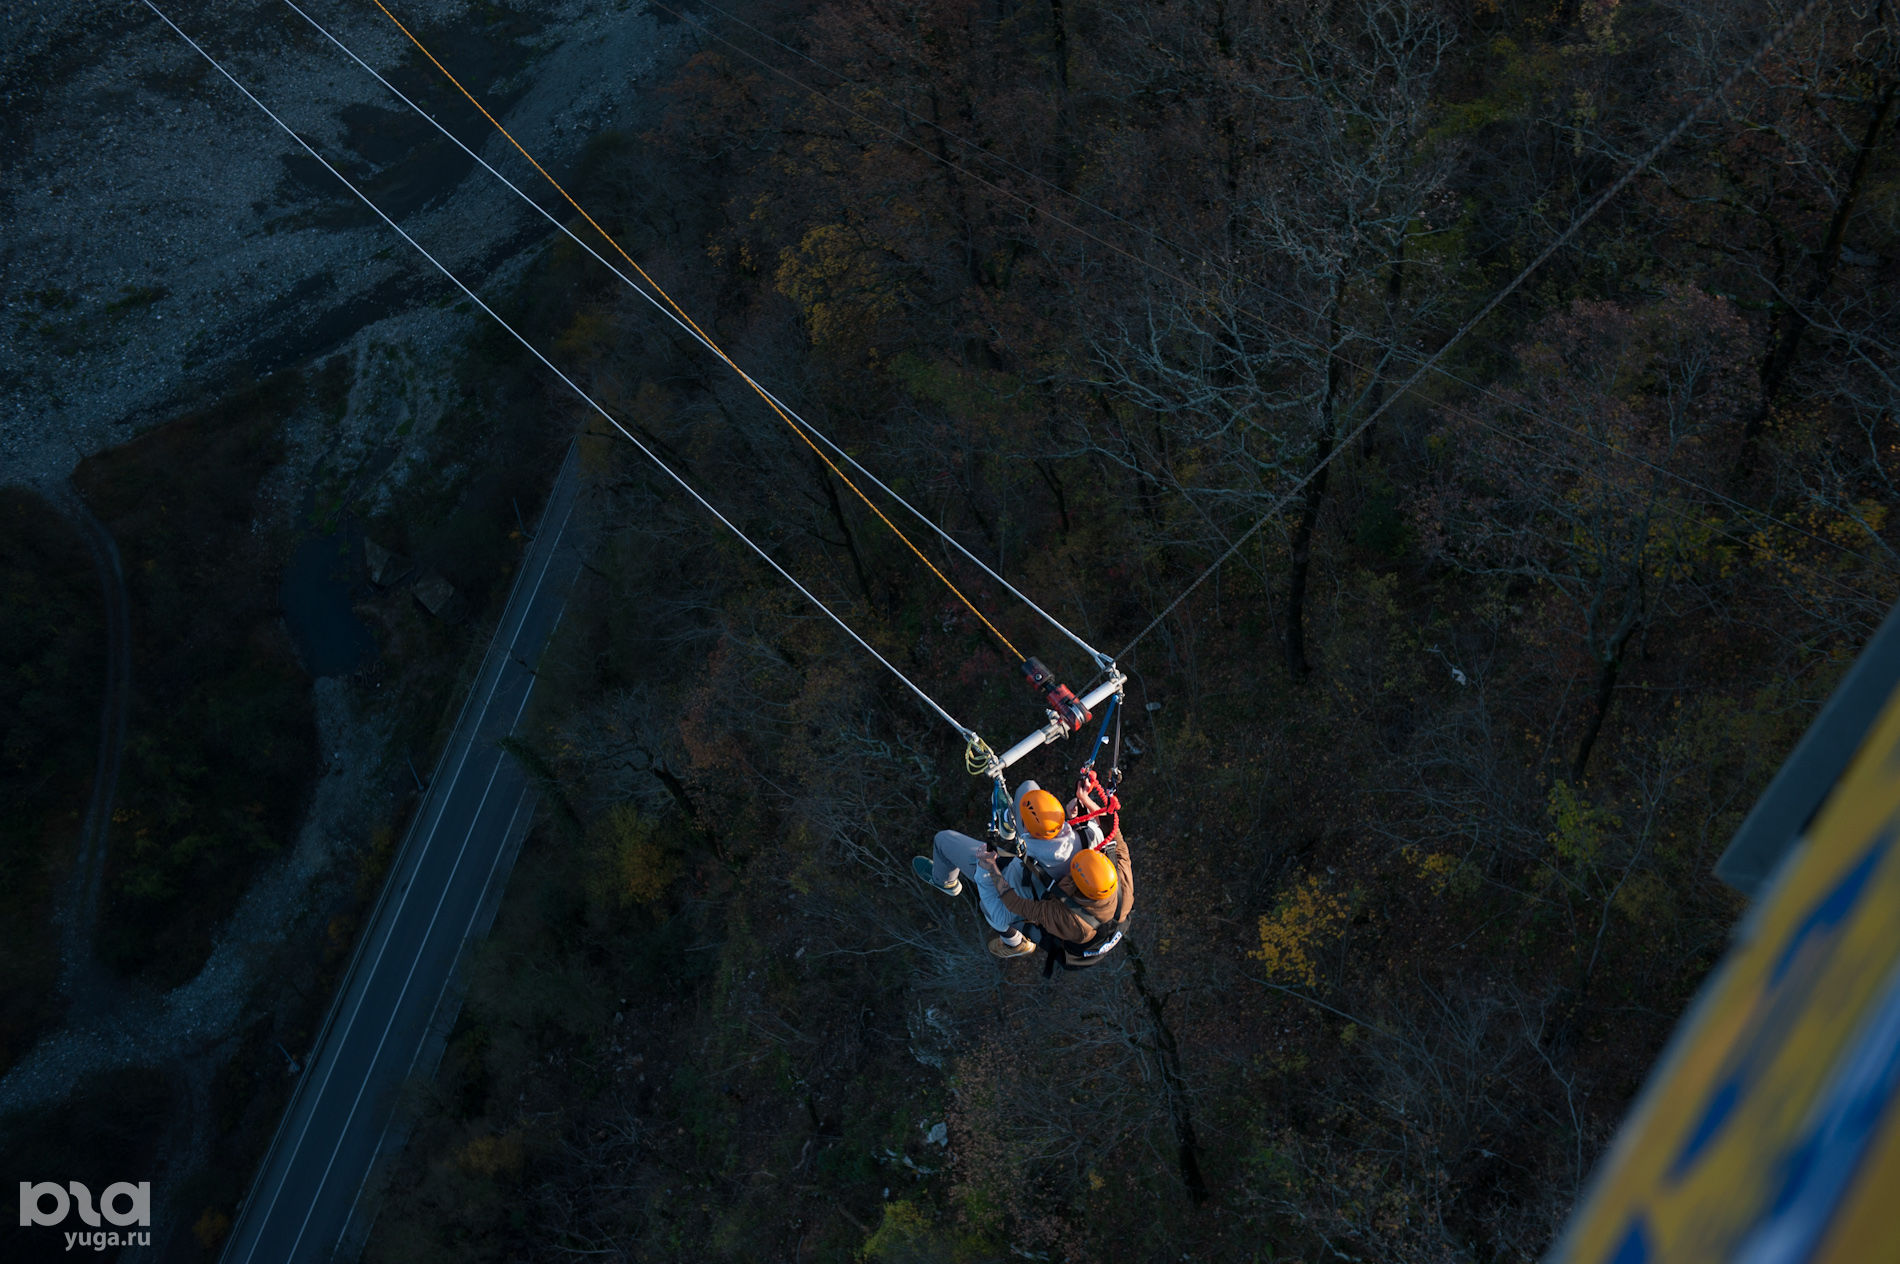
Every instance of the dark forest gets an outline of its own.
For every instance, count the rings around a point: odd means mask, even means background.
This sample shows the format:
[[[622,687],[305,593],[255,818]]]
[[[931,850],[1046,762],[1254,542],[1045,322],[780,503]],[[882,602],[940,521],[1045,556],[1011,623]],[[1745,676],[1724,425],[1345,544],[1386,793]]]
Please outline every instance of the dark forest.
[[[1893,142],[1900,27],[1888,3],[1825,5],[1738,79],[1563,247],[1454,344],[1453,335],[1792,16],[1786,4],[1349,0],[1328,4],[841,0],[677,15],[692,46],[648,132],[598,137],[574,188],[581,203],[756,378],[1092,643],[1117,651],[1219,557],[1225,564],[1130,649],[1123,812],[1140,898],[1118,963],[1071,977],[989,959],[973,907],[924,892],[908,871],[937,828],[980,830],[989,795],[951,731],[596,420],[584,445],[600,539],[522,744],[551,807],[525,855],[370,1249],[374,1258],[1532,1260],[1547,1246],[1744,905],[1709,872],[1738,822],[1894,597],[1900,168]],[[952,713],[1006,742],[1042,721],[1009,653],[736,377],[566,245],[528,302],[561,313],[556,354],[578,381]],[[933,542],[924,551],[1014,643],[1081,687],[1094,667],[985,576]],[[1081,738],[1034,755],[1024,770],[1066,788],[1084,754]]]
[[[588,243],[557,235],[295,15],[233,28],[219,6],[182,6],[197,52],[153,19],[38,5],[0,79],[25,122],[3,161],[23,243],[2,388],[29,400],[0,506],[0,894],[0,1152],[26,1181],[149,1182],[157,1239],[129,1258],[208,1262],[240,1248],[284,1104],[316,1103],[334,997],[387,963],[387,1017],[342,1121],[375,1138],[282,1195],[296,1245],[396,1264],[597,1259],[986,1264],[1020,1260],[1528,1264],[1548,1251],[1749,905],[1712,868],[1900,592],[1900,14],[1890,0],[887,0],[457,4],[408,9],[414,48],[370,6],[322,6],[356,48]],[[993,801],[960,726],[1002,751],[1047,718],[1021,657],[1084,693],[1102,668],[1023,596],[1122,671],[1120,816],[1136,895],[1124,938],[1098,969],[1045,972],[1046,948],[999,961],[976,895],[931,892],[912,868],[941,829],[982,836]],[[411,840],[484,757],[522,804],[474,912],[357,972],[397,889],[430,892]],[[217,199],[138,193],[135,283],[72,244],[126,211],[90,141],[118,130],[157,154],[125,190],[207,184]],[[570,566],[524,654],[497,628],[533,561]],[[1008,770],[1068,797],[1097,734],[1098,717]],[[472,282],[457,292],[336,181],[359,181]],[[290,115],[308,155],[201,61],[217,54]],[[290,605],[316,592],[350,644],[323,663]],[[128,85],[64,132],[65,101],[116,74]],[[572,204],[491,133],[500,118],[529,140]],[[203,138],[230,135],[230,177],[204,175]],[[398,1014],[432,1028],[419,1054],[389,1036]],[[61,1241],[22,1215],[19,1254]]]

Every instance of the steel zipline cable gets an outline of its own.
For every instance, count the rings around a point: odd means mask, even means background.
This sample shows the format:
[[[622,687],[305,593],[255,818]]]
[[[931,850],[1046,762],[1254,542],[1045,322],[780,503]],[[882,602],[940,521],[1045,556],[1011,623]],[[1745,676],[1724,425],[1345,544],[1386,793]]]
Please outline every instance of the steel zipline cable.
[[[887,669],[969,743],[980,741],[976,733],[962,724],[871,645],[711,503],[493,309],[479,295],[433,255],[236,78],[221,63],[173,22],[152,0],[140,1],[244,96],[482,310],[705,509]]]
[[[609,260],[392,83],[293,0],[283,0],[290,9],[550,223],[738,375],[903,542],[951,589],[1018,658],[1024,657],[916,547],[812,441],[812,435],[878,489],[888,495],[991,578],[1085,651],[1098,666],[1108,661],[1104,655],[998,573],[946,530],[882,481],[843,448],[752,377],[723,351],[596,221],[387,8],[377,5],[416,47],[585,220],[652,290],[653,294]]]
[[[400,21],[378,0],[377,6],[660,297],[665,306],[472,150],[292,1],[287,6],[569,237],[733,370],[998,638],[1021,659],[1021,653],[813,441],[813,433],[845,461],[1084,650],[1101,667],[1113,662],[1010,584],[940,526],[874,476],[832,440],[795,414],[734,362]],[[1123,656],[1158,626],[1396,401],[1411,391],[1436,364],[1672,143],[1705,111],[1823,2],[1811,0],[1627,170],[1528,265],[1459,328],[1365,419],[1349,432],[1127,644]],[[142,1],[354,193],[635,445],[907,685],[969,741],[975,736],[897,669],[730,522],[500,317],[319,155],[148,0]]]
[[[941,527],[874,476],[834,442],[801,419],[739,366],[629,254],[418,38],[379,0],[373,0],[377,7],[427,59],[535,169],[667,305],[661,309],[744,381],[813,452],[1020,661],[1026,657],[811,438],[814,433],[847,463],[900,504],[1081,648],[1101,667],[1108,659],[1007,581]],[[288,0],[285,4],[478,161],[482,160],[297,5]],[[483,160],[483,166],[551,220],[546,211]],[[640,287],[592,249],[588,250],[637,291]],[[555,221],[567,235],[585,248],[579,238]],[[650,303],[654,298],[640,290]]]

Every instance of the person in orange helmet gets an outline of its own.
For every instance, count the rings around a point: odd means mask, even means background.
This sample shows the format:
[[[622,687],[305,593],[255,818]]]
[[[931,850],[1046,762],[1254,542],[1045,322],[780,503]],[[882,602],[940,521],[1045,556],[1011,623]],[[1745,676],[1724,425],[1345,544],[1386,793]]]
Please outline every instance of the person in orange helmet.
[[[1002,958],[1033,953],[1035,945],[1022,935],[1023,920],[1010,912],[999,897],[999,882],[1014,883],[1019,894],[1032,894],[1032,871],[1050,885],[1066,876],[1071,856],[1102,836],[1092,821],[1085,824],[1081,832],[1070,825],[1062,803],[1031,779],[1018,786],[1011,807],[1011,818],[1025,855],[1011,861],[1006,871],[982,864],[984,857],[995,857],[987,843],[954,830],[942,830],[935,835],[931,857],[914,857],[913,870],[919,879],[944,894],[954,896],[962,892],[961,874],[969,873],[974,880],[984,916],[1000,937],[991,941],[991,951]],[[1009,951],[997,951],[1000,943]]]
[[[999,901],[1020,924],[1031,927],[1037,942],[1019,933],[1020,947],[1006,934],[990,944],[991,953],[1005,958],[1032,953],[1038,944],[1069,969],[1095,965],[1120,942],[1125,922],[1132,911],[1134,894],[1130,850],[1118,829],[1099,850],[1083,848],[1071,856],[1066,875],[1046,888],[1044,898],[1034,898],[1009,876],[1000,871],[992,854],[979,859],[997,889]],[[1086,793],[1080,799],[1087,806]]]

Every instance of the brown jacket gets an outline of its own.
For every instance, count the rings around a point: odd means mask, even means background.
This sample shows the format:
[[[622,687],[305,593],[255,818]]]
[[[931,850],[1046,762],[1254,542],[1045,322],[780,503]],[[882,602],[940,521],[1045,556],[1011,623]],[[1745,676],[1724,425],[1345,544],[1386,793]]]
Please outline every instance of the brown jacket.
[[[1071,943],[1087,944],[1097,933],[1052,891],[1050,899],[1029,900],[1017,893],[1008,882],[998,882],[997,889],[1001,900],[1012,913]],[[1115,866],[1118,881],[1116,889],[1107,896],[1096,900],[1084,899],[1077,890],[1071,877],[1065,874],[1055,890],[1066,895],[1104,925],[1125,919],[1132,911],[1134,897],[1129,847],[1125,838],[1118,838],[1102,848]]]

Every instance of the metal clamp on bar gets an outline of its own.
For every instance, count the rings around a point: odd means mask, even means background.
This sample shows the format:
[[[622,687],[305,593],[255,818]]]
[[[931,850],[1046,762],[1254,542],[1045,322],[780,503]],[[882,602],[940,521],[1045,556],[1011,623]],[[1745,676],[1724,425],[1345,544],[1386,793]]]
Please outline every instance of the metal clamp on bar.
[[[1059,682],[1053,673],[1035,657],[1024,660],[1023,670],[1032,689],[1042,696],[1051,714],[1070,731],[1076,731],[1091,718],[1090,712],[1077,698],[1069,687]]]
[[[1066,737],[1073,727],[1066,723],[1063,715],[1052,708],[1049,723],[1026,737],[1011,747],[997,759],[1002,768],[1009,767],[1043,745]],[[1085,721],[1095,707],[1120,691],[1127,678],[1111,663],[1108,678],[1077,701],[1065,687],[1060,687],[1078,707]],[[1040,669],[1041,665],[1033,660],[1029,661]]]

